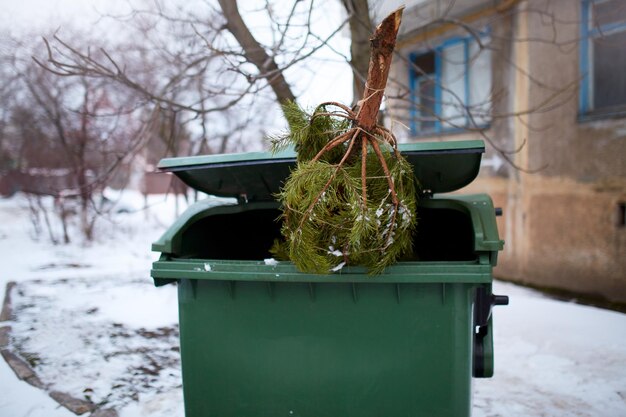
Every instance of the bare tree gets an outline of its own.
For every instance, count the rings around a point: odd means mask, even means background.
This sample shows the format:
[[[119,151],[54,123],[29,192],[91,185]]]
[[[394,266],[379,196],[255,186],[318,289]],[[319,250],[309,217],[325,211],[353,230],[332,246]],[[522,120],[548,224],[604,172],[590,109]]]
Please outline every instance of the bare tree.
[[[151,53],[158,53],[170,69],[156,77],[157,83],[146,83],[125,64],[125,56],[114,56],[103,49],[99,59],[90,50],[80,49],[57,36],[46,41],[47,59],[39,64],[62,76],[82,76],[108,79],[140,93],[146,100],[179,112],[183,119],[201,120],[202,141],[208,141],[216,125],[210,122],[210,114],[229,114],[231,119],[247,120],[238,116],[261,101],[266,105],[272,100],[279,103],[293,100],[298,96],[288,78],[289,70],[314,57],[321,48],[332,48],[340,58],[350,63],[354,76],[354,97],[361,97],[364,87],[363,82],[367,69],[369,39],[372,29],[373,3],[365,0],[340,0],[347,13],[344,21],[322,34],[312,20],[315,9],[323,7],[324,2],[295,0],[283,4],[279,14],[274,3],[268,0],[263,4],[263,10],[247,10],[242,14],[237,1],[216,0],[217,4],[206,2],[203,10],[184,11],[157,1],[143,9],[135,9],[129,19],[143,25],[144,39],[151,39],[149,28],[168,26],[170,31],[186,42],[184,48],[172,48],[172,44],[151,42]],[[449,83],[436,78],[419,63],[397,54],[402,63],[442,92],[437,103],[451,114],[433,111],[435,97],[426,97],[424,102],[416,102],[406,79],[389,79],[392,93],[387,97],[393,99],[395,107],[418,108],[420,121],[476,133],[485,139],[506,161],[520,169],[528,167],[517,166],[511,156],[520,149],[501,144],[490,135],[483,121],[518,118],[527,114],[546,111],[567,101],[575,91],[578,79],[567,85],[554,86],[552,95],[542,102],[528,108],[501,112],[499,103],[506,99],[506,90],[492,90],[482,99],[468,104]],[[469,57],[473,61],[484,51],[503,52],[502,40],[510,34],[493,32],[486,39],[480,26],[460,19],[454,13],[455,7],[463,4],[454,0],[422,2],[429,9],[422,15],[411,16],[406,19],[419,19],[423,31],[432,28],[460,33],[470,38],[476,47]],[[350,30],[351,42],[350,58],[334,48],[331,41],[347,24]],[[265,13],[269,26],[259,29],[246,21],[247,15]],[[517,8],[506,6],[491,19],[509,19]],[[210,148],[205,144],[192,147],[198,151],[206,151]],[[524,71],[510,59],[507,63],[516,71]],[[397,122],[409,122],[396,114]],[[427,48],[430,40],[425,38],[422,45]],[[558,44],[559,39],[541,40]],[[531,82],[535,81],[531,74],[525,74]],[[506,60],[506,54],[502,53],[498,56]],[[274,97],[266,94],[270,89]]]
[[[275,60],[253,36],[240,14],[238,6],[236,1],[224,0],[217,0],[222,11],[225,21],[225,27],[231,33],[243,50],[243,56],[245,60],[254,65],[262,77],[266,78],[269,85],[272,89],[278,101],[281,103],[297,100],[285,78],[283,72],[278,66]],[[297,6],[297,2],[293,4],[292,13],[289,17],[290,19]]]
[[[80,231],[88,241],[94,238],[94,226],[98,215],[103,209],[101,192],[120,167],[131,162],[133,157],[145,142],[145,130],[150,124],[142,123],[142,114],[135,106],[135,98],[102,80],[83,77],[58,77],[35,64],[30,58],[18,55],[27,47],[15,42],[12,71],[16,98],[13,102],[5,102],[4,110],[9,116],[9,125],[5,131],[3,148],[12,158],[15,172],[23,191],[36,195],[49,195],[55,199],[58,214],[64,229],[64,241],[68,242],[67,223],[70,205],[75,207],[78,214]],[[32,206],[41,209],[40,203]]]
[[[350,53],[350,64],[352,68],[353,76],[353,106],[357,100],[363,96],[365,79],[367,74],[369,62],[370,46],[369,40],[372,33],[373,29],[369,4],[368,0],[341,0],[342,3],[349,17],[349,23],[351,44]]]
[[[226,111],[234,107],[240,112],[265,95],[265,90],[269,89],[276,95],[272,99],[281,103],[296,100],[296,95],[284,76],[286,71],[312,56],[338,34],[346,22],[320,34],[311,24],[315,1],[294,0],[287,13],[280,13],[267,1],[264,21],[269,22],[267,30],[272,33],[272,40],[263,44],[255,37],[240,13],[237,2],[218,0],[217,6],[205,2],[203,12],[188,13],[169,7],[166,3],[154,2],[151,8],[135,10],[132,15],[138,30],[149,44],[155,27],[177,36],[177,40],[183,39],[187,42],[185,50],[173,51],[177,43],[168,41],[156,41],[152,50],[162,57],[170,71],[165,71],[156,86],[142,81],[126,64],[124,56],[114,56],[103,50],[101,59],[65,41],[59,35],[47,40],[47,59],[38,63],[59,75],[107,78],[138,92],[147,100],[156,102],[160,105],[191,113],[198,117],[203,114]]]

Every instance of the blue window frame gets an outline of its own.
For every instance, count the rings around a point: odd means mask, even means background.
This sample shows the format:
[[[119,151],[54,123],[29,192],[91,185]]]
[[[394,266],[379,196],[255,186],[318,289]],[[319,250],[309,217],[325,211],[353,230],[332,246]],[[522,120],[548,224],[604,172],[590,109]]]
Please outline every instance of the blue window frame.
[[[489,48],[484,48],[472,37],[458,37],[449,39],[432,49],[419,51],[410,54],[409,86],[410,90],[410,127],[413,135],[424,135],[455,132],[471,127],[487,127],[490,121],[491,77],[491,54]],[[481,39],[483,45],[488,44],[488,33],[484,32]]]
[[[626,115],[626,0],[583,0],[581,15],[580,70],[581,77],[579,101],[579,114],[584,115]]]

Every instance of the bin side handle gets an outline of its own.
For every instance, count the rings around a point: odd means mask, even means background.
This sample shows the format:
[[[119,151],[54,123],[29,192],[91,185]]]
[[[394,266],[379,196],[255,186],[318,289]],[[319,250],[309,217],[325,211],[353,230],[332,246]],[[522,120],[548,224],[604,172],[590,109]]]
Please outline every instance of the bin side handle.
[[[488,378],[493,376],[494,370],[493,343],[493,335],[492,331],[493,327],[492,310],[493,306],[500,305],[509,305],[509,300],[508,296],[500,295],[495,295],[491,293],[491,286],[482,286],[476,289],[474,308],[474,327],[473,325],[474,337],[473,372],[473,376],[477,378]]]

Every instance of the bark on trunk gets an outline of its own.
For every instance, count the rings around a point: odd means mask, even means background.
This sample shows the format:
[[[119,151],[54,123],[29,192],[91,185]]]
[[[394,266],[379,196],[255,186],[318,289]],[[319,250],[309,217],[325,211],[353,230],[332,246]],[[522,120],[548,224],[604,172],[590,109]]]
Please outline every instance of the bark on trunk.
[[[243,49],[245,58],[257,68],[261,76],[267,79],[280,104],[284,104],[288,101],[295,101],[295,97],[284,77],[273,58],[269,56],[265,50],[254,37],[245,23],[239,12],[236,0],[218,0],[221,9],[226,20],[226,26],[242,48]]]
[[[372,25],[369,13],[369,7],[368,0],[341,0],[349,16],[349,24],[351,40],[351,58],[350,62],[353,74],[353,105],[363,97],[364,91],[365,79],[367,75],[369,62],[370,35],[372,34]]]
[[[403,8],[400,8],[385,18],[381,24],[377,27],[371,40],[371,52],[367,79],[364,93],[357,116],[357,125],[366,131],[370,131],[377,125],[377,118],[387,82],[390,67],[394,48],[396,43],[396,39],[402,16]]]

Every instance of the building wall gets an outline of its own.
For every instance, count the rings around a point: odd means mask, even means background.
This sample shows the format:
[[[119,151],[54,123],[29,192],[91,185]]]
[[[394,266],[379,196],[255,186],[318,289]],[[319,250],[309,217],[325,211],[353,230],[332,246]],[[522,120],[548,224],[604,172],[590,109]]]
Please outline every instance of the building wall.
[[[556,32],[555,42],[529,42],[529,72],[535,80],[529,86],[529,108],[539,108],[555,94],[559,94],[548,111],[537,111],[529,114],[529,125],[535,128],[528,133],[528,161],[542,168],[537,174],[522,174],[523,189],[521,198],[525,209],[525,253],[513,255],[508,263],[514,265],[513,269],[522,269],[522,273],[510,272],[511,278],[545,286],[559,288],[601,296],[612,301],[626,302],[626,229],[618,220],[620,202],[626,202],[626,118],[580,121],[578,113],[579,91],[579,41],[581,14],[581,3],[568,0],[557,0],[550,3],[545,12],[559,17],[559,22],[547,24],[540,14],[527,12],[528,33],[545,38]],[[528,10],[541,7],[543,2],[536,0],[528,3]],[[547,90],[543,85],[556,86],[556,91]],[[501,271],[506,273],[506,262]]]
[[[582,121],[578,114],[579,92],[579,46],[581,6],[578,0],[528,1],[508,2],[511,8],[503,11],[487,7],[482,16],[474,17],[471,23],[489,22],[493,35],[494,61],[492,66],[495,103],[492,111],[497,115],[515,114],[515,117],[495,117],[485,137],[503,149],[522,148],[510,156],[513,163],[537,172],[529,173],[506,164],[500,168],[485,167],[477,180],[461,192],[488,192],[505,214],[498,219],[499,231],[506,244],[494,274],[505,279],[595,296],[626,304],[626,228],[623,224],[623,207],[626,202],[626,117]],[[425,138],[405,136],[405,140],[447,140],[482,138],[478,134],[466,133]],[[401,42],[400,52],[407,55],[432,35],[424,34]],[[406,106],[397,101],[389,105],[392,117],[406,118]],[[397,62],[392,77],[408,77],[407,66]],[[493,147],[488,145],[487,160],[494,155]],[[450,33],[438,33],[440,39]]]

